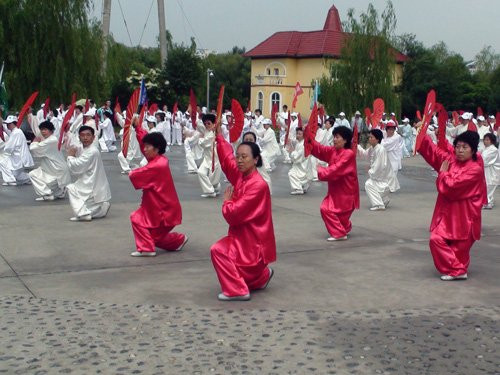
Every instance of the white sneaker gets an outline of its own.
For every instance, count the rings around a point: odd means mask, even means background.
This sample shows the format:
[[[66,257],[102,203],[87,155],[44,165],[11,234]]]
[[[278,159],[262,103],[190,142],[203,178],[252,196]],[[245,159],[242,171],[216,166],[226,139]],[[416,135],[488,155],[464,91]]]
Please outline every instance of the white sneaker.
[[[221,293],[218,296],[218,300],[223,301],[247,301],[251,299],[250,294],[248,294],[240,296],[226,296],[225,294]]]
[[[467,277],[467,273],[464,274],[455,276],[445,275],[443,275],[439,278],[444,281],[462,280],[467,280],[468,276]]]
[[[183,235],[185,236],[183,243],[174,251],[181,251],[186,243],[187,243],[189,238],[188,237],[187,235]]]
[[[56,198],[52,195],[48,195],[46,196],[38,197],[34,200],[37,201],[54,201],[55,199]]]
[[[340,241],[347,240],[347,236],[344,236],[339,238],[331,237],[327,238],[327,241],[331,242],[334,241]]]
[[[214,192],[212,193],[207,193],[201,194],[201,197],[206,198],[214,198],[218,195]]]
[[[373,206],[375,207],[371,207],[370,210],[371,211],[384,211],[386,209],[385,206]]]
[[[190,174],[196,174],[197,172],[197,170],[188,170],[187,173]]]
[[[150,252],[142,251],[144,252],[136,251],[135,251],[130,254],[133,257],[152,257],[156,256],[156,252]]]
[[[292,195],[303,195],[304,193],[304,191],[300,190],[294,190],[289,193]]]
[[[73,222],[85,221],[88,222],[92,220],[92,216],[89,214],[87,215],[71,217],[69,220]]]
[[[316,177],[312,179],[313,182],[317,182],[320,180]]]
[[[2,186],[17,186],[17,183],[15,182],[4,182],[3,181]]]
[[[126,171],[121,171],[120,173],[124,175],[128,175],[130,172],[130,170]]]

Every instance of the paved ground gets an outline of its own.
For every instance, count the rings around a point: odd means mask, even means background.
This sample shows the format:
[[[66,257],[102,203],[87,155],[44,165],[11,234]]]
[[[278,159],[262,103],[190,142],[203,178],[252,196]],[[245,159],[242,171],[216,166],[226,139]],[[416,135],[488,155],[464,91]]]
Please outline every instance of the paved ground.
[[[126,176],[120,175],[115,153],[104,156],[113,196],[111,211],[107,218],[87,223],[68,222],[71,212],[67,201],[35,202],[32,187],[0,187],[0,373],[132,373],[301,374],[305,373],[366,374],[500,374],[499,338],[500,294],[498,271],[500,244],[500,207],[483,213],[483,239],[473,246],[469,281],[449,283],[439,281],[428,250],[428,228],[436,195],[433,174],[419,158],[404,161],[405,169],[400,175],[401,191],[393,195],[390,209],[384,212],[370,212],[365,192],[361,192],[361,209],[352,216],[354,228],[349,240],[341,243],[326,243],[327,234],[319,213],[319,206],[326,190],[325,184],[315,182],[306,196],[290,196],[286,166],[280,165],[273,175],[273,213],[278,245],[278,261],[274,266],[276,274],[267,291],[254,294],[250,303],[222,303],[217,301],[218,285],[209,257],[209,246],[226,233],[227,227],[220,213],[222,198],[202,200],[196,176],[183,174],[183,155],[177,147],[169,155],[184,217],[180,230],[189,234],[190,240],[184,251],[177,253],[160,253],[156,258],[136,259],[127,255],[134,249],[128,214],[137,207],[140,194],[133,190]],[[362,186],[365,179],[367,164],[361,162],[358,167]]]

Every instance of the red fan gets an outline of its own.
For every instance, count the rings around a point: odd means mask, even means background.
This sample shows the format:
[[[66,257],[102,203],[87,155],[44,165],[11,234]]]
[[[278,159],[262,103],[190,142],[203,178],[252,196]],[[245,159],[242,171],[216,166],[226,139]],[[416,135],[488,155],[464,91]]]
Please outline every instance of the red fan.
[[[154,116],[156,112],[157,112],[159,108],[157,104],[155,103],[153,103],[149,108],[148,113],[150,116]]]
[[[82,113],[86,114],[89,111],[90,105],[89,99],[87,97],[84,108],[84,112]],[[86,118],[84,115],[83,120],[83,124],[87,123],[86,122]]]
[[[303,124],[301,115],[300,114],[299,112],[298,115],[298,127],[303,128]]]
[[[126,112],[126,117],[124,127],[122,145],[122,152],[124,157],[126,157],[128,152],[128,148],[130,141],[130,126],[131,126],[134,114],[136,114],[139,104],[140,88],[137,88],[133,93],[129,101]],[[137,125],[141,127],[141,124]]]
[[[43,111],[43,116],[45,120],[49,111],[50,101],[50,97],[47,97],[47,98],[44,104]]]
[[[313,140],[315,139],[318,127],[318,112],[317,103],[315,102],[308,122],[304,132],[304,153],[307,158],[311,153],[313,145]]]
[[[500,112],[497,112],[496,115],[495,121],[495,125],[494,127],[496,131],[500,126]]]
[[[119,113],[121,114],[122,112],[120,104],[118,100],[118,97],[116,97],[115,105],[114,110],[115,113]]]
[[[477,131],[477,127],[473,121],[471,120],[473,119],[469,120],[468,125],[468,131],[478,132]]]
[[[380,98],[378,98],[374,100],[373,107],[373,112],[371,117],[371,121],[372,127],[377,128],[378,128],[384,112],[384,101]]]
[[[67,131],[69,128],[69,122],[71,118],[73,115],[74,110],[76,106],[76,95],[75,92],[72,96],[72,102],[69,109],[68,110],[65,115],[63,121],[61,125],[60,133],[58,143],[58,150],[62,149],[61,148],[62,142],[64,135]]]
[[[367,126],[371,125],[371,116],[372,116],[370,108],[366,107],[364,111],[365,115],[365,119],[366,123]]]
[[[277,123],[277,119],[276,119],[278,111],[278,105],[279,104],[275,103],[272,108],[271,116],[271,120],[273,128],[276,129],[278,128]]]
[[[145,115],[148,111],[148,108],[146,104],[141,108],[141,109],[138,122],[139,126],[141,126],[144,120]]]
[[[244,113],[242,108],[240,104],[236,99],[232,99],[231,104],[231,111],[233,115],[234,119],[233,121],[233,125],[230,129],[230,142],[232,143],[236,142],[239,138],[241,134],[243,128],[244,122]]]
[[[250,103],[251,105],[250,99],[247,104],[246,112],[250,112],[251,111],[251,107]]]
[[[288,144],[289,134],[291,122],[291,114],[289,110],[288,113],[288,117],[286,121],[285,121],[287,128],[284,141],[284,145],[286,145]]]
[[[358,127],[356,123],[354,123],[354,128],[353,135],[351,143],[351,148],[355,154],[357,153],[358,137]]]
[[[414,153],[418,152],[419,149],[423,140],[426,135],[428,126],[431,120],[434,110],[436,102],[436,95],[435,91],[431,89],[428,94],[427,97],[422,124],[417,131]]]
[[[416,112],[416,116],[419,121],[422,121],[422,118],[420,110],[417,110]]]
[[[38,90],[31,95],[23,106],[18,116],[18,118],[17,127],[20,128],[22,124],[24,117],[35,100],[38,95]]]
[[[218,125],[221,120],[222,115],[223,103],[224,94],[225,86],[221,84],[217,105],[216,119],[216,123],[217,127]],[[215,140],[214,140],[212,148],[212,172],[216,171],[215,170],[215,152],[216,144]]]
[[[196,129],[197,106],[197,103],[195,95],[193,90],[191,88],[190,91],[190,108],[191,106],[190,115],[193,129]]]
[[[97,132],[99,129],[99,124],[101,119],[100,115],[98,111],[97,110],[94,116],[94,119],[96,127]]]
[[[178,109],[178,102],[175,102],[172,110],[172,124],[174,123],[177,115]]]
[[[477,116],[484,116],[482,108],[478,106],[477,109]]]
[[[447,150],[446,130],[446,126],[448,119],[448,115],[444,107],[441,103],[436,103],[435,108],[436,111],[438,115],[438,137],[437,135],[438,141],[438,147],[444,150]]]
[[[455,111],[452,112],[453,120],[453,125],[456,126],[459,124],[459,116],[457,112]]]

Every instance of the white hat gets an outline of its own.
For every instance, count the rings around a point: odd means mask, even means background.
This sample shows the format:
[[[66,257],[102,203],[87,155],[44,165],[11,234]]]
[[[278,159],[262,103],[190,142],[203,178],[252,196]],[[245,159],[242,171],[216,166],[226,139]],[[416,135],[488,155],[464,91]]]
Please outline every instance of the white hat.
[[[495,116],[494,115],[490,115],[488,118],[493,119],[495,119]]]
[[[157,122],[155,117],[153,116],[147,116],[146,119],[147,123],[148,122],[156,123]]]
[[[263,125],[271,125],[272,123],[272,121],[271,120],[266,118],[266,120],[265,118],[262,122]]]
[[[391,111],[390,116],[395,116],[395,114],[396,113],[392,112]]]
[[[477,120],[480,121],[485,121],[485,120],[484,116],[481,115],[477,117]]]
[[[207,107],[203,106],[205,107],[202,107],[202,114],[207,114],[208,112],[208,111]]]
[[[360,111],[356,111],[355,114],[356,115],[361,115]]]
[[[344,116],[345,118],[345,113],[343,112],[341,112],[340,111],[339,116]]]
[[[401,121],[404,123],[408,123],[411,121],[406,117]]]
[[[85,116],[94,117],[96,113],[96,109],[94,108],[89,108],[89,110],[83,115]]]
[[[16,122],[18,121],[18,117],[13,115],[9,115],[6,119],[5,122],[6,124],[10,124],[11,123]]]
[[[247,112],[246,111],[245,116],[251,117],[253,115],[251,111]]]
[[[298,117],[298,114],[296,112],[294,112],[290,114],[292,115],[290,116]]]
[[[461,117],[466,120],[470,120],[471,118],[470,114],[468,112],[464,112],[460,117]]]

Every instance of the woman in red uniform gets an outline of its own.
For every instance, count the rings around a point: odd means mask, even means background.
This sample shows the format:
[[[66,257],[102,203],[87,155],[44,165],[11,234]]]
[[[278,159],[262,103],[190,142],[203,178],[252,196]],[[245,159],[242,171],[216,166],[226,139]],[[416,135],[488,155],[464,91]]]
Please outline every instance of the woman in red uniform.
[[[161,133],[148,133],[139,125],[135,125],[136,134],[141,150],[148,162],[146,166],[131,171],[129,177],[135,189],[143,189],[141,206],[130,215],[137,250],[130,254],[135,257],[156,255],[155,246],[170,251],[180,251],[189,238],[184,234],[171,232],[175,226],[181,224],[182,218],[181,208],[169,166],[169,161],[164,155],[167,146],[166,141]]]
[[[273,275],[273,270],[267,265],[276,260],[276,244],[272,219],[270,190],[267,184],[257,171],[257,167],[262,165],[259,146],[254,143],[244,142],[238,146],[235,159],[232,146],[226,142],[221,132],[219,123],[217,127],[217,151],[222,169],[232,186],[227,188],[225,192],[222,213],[229,226],[228,235],[217,242],[211,248],[211,258],[223,292],[218,295],[218,299],[223,301],[238,300],[250,300],[250,291],[266,288]]]
[[[356,161],[356,155],[351,149],[352,133],[350,129],[344,126],[340,126],[333,129],[333,142],[334,146],[324,146],[312,139],[312,155],[320,160],[328,163],[328,167],[324,167],[318,166],[318,180],[328,182],[328,192],[320,207],[320,211],[327,230],[331,236],[326,240],[331,241],[346,240],[348,234],[352,228],[350,217],[354,209],[359,209],[359,190]]]
[[[447,150],[439,149],[426,134],[418,151],[428,163],[439,173],[436,182],[438,195],[430,228],[430,250],[437,270],[442,273],[441,280],[447,281],[467,279],[467,271],[470,261],[469,252],[474,242],[480,239],[481,229],[481,210],[487,199],[484,166],[481,156],[477,152],[479,140],[478,132],[466,131],[455,138],[453,148],[450,144]]]

